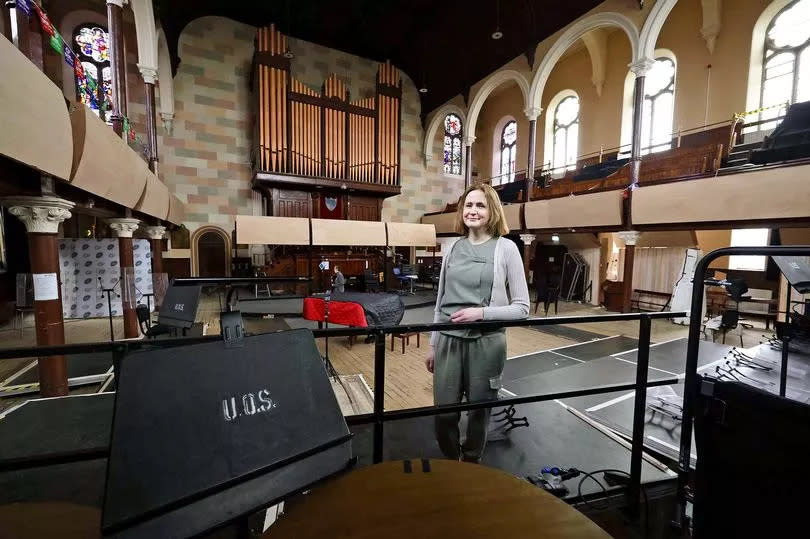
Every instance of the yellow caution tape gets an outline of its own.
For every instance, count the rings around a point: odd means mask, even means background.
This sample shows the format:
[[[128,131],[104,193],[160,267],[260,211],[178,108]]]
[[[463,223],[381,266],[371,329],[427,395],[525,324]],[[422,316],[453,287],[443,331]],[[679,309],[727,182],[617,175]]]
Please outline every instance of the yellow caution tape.
[[[40,383],[30,383],[26,384],[12,385],[0,387],[0,397],[29,392],[34,391],[39,391]]]

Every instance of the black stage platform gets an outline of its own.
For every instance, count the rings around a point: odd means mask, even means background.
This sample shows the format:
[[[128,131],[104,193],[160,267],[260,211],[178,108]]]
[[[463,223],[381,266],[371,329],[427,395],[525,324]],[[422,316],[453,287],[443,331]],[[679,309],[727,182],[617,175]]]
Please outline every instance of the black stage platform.
[[[0,500],[0,504],[23,500],[63,499],[72,495],[100,506],[105,467],[93,460],[40,467],[43,457],[57,458],[69,452],[83,451],[89,460],[95,452],[106,452],[113,401],[109,393],[89,396],[34,400],[5,414],[0,423],[0,471]],[[484,456],[484,464],[502,469],[521,477],[536,473],[544,466],[575,467],[587,471],[603,468],[629,470],[630,450],[601,432],[567,409],[571,408],[621,434],[629,435],[632,418],[633,395],[613,393],[516,406],[516,417],[526,416],[531,427],[514,429],[498,441],[490,441]],[[525,395],[613,383],[632,383],[635,379],[635,340],[617,336],[510,359],[504,370],[504,394]],[[407,458],[442,458],[434,438],[432,417],[386,422],[384,433],[384,456],[385,460]],[[686,338],[651,345],[649,380],[682,377],[685,361]],[[679,443],[678,427],[665,418],[655,417],[648,408],[644,444],[657,455],[674,458]],[[810,355],[791,353],[788,375],[788,394],[809,395]],[[700,372],[713,372],[715,366],[724,364],[732,347],[700,341]],[[648,488],[660,488],[668,492],[674,485],[674,473],[651,464],[652,459],[643,461],[642,480]],[[353,451],[361,465],[371,464],[372,444],[371,426],[354,428]],[[746,352],[765,361],[772,361],[776,367],[768,376],[778,380],[778,352],[762,345]],[[670,392],[681,395],[681,385],[649,389],[648,404],[657,402],[657,395]],[[593,494],[601,489],[589,480],[583,486],[583,494]],[[32,467],[26,470],[9,471],[9,467],[20,465],[26,458]],[[66,486],[79,475],[80,469],[83,477],[76,486]]]
[[[64,458],[68,455],[76,455],[82,458],[105,456],[109,446],[114,397],[114,392],[29,400],[0,414],[0,470],[25,463],[34,467],[44,460]]]
[[[95,353],[66,355],[69,387],[74,388],[96,384],[100,385],[104,383],[112,373],[112,353]],[[39,392],[39,373],[36,360],[32,360],[0,383],[0,398]]]
[[[781,353],[766,343],[741,351],[758,363],[773,368],[769,372],[736,364],[732,347],[701,341],[698,360],[698,373],[718,375],[716,368],[729,369],[728,361],[740,373],[734,373],[741,382],[775,394],[779,392]],[[645,446],[660,456],[677,460],[680,446],[680,406],[683,395],[683,384],[649,388],[647,400],[648,407],[645,418]],[[634,393],[612,393],[571,399],[564,401],[592,419],[629,439],[631,435],[634,400]],[[786,397],[802,402],[810,402],[810,352],[793,349],[789,355],[786,391]],[[650,379],[654,378],[652,367],[677,374],[679,378],[683,378],[686,339],[650,346]],[[614,355],[614,359],[635,362],[636,351]],[[694,452],[695,444],[693,440],[692,466],[695,458]]]

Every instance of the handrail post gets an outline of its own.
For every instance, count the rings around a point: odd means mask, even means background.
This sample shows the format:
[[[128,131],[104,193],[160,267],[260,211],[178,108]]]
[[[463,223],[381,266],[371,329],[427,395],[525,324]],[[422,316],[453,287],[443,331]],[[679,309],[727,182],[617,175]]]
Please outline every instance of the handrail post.
[[[679,528],[683,528],[686,516],[687,490],[691,464],[691,448],[694,412],[694,403],[696,399],[698,376],[697,372],[701,325],[703,313],[704,278],[710,263],[718,257],[734,255],[791,256],[807,256],[810,249],[806,246],[770,246],[766,247],[731,247],[714,250],[700,259],[696,265],[693,282],[684,382],[684,391],[678,467],[677,508],[673,524]]]
[[[638,514],[640,492],[645,419],[646,413],[646,397],[649,363],[649,356],[651,329],[651,320],[648,315],[641,315],[638,343],[635,398],[633,422],[631,459],[630,470],[630,482],[628,490],[628,506],[631,514]]]
[[[113,345],[112,352],[113,376],[112,390],[117,391],[120,377],[120,367],[122,359],[127,355],[128,349],[127,344],[119,342]]]
[[[786,387],[789,353],[789,343],[791,339],[791,335],[788,333],[790,329],[786,327],[783,331],[782,342],[780,377],[779,393],[780,397],[786,397]],[[790,297],[791,292],[788,288],[788,297]]]
[[[385,372],[385,332],[379,328],[375,333],[374,381],[374,394],[373,413],[374,417],[373,438],[373,463],[378,463],[382,462],[383,456],[383,434],[384,394]]]

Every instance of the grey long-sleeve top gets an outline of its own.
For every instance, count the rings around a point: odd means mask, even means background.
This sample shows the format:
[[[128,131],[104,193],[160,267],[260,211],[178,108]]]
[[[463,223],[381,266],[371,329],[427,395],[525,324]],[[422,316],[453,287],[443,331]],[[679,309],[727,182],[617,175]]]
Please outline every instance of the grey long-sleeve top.
[[[508,239],[499,236],[495,250],[493,287],[489,307],[483,307],[484,320],[513,320],[527,318],[529,314],[530,300],[521,257],[515,243]],[[437,300],[434,311],[434,322],[438,322],[440,318],[440,307],[444,289],[445,268],[451,255],[450,253],[442,259],[442,266],[438,286]],[[435,344],[438,332],[433,331],[431,337],[431,345]]]

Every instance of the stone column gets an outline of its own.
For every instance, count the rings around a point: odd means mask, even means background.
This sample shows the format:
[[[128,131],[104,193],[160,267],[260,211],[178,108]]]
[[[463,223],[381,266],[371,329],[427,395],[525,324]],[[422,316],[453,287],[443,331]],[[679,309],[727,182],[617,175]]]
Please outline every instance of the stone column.
[[[111,76],[113,108],[111,116],[114,131],[121,136],[123,132],[123,120],[127,115],[126,65],[124,50],[123,29],[123,0],[106,0],[107,7],[109,42],[109,52],[111,67]]]
[[[8,14],[7,21],[9,32],[9,39],[26,57],[31,58],[31,50],[29,38],[29,19],[21,9],[17,8],[16,0],[6,0],[4,12]],[[34,19],[37,16],[33,15]]]
[[[57,236],[60,223],[70,218],[74,203],[54,196],[28,197],[8,197],[3,203],[9,207],[9,212],[24,222],[28,234],[30,263],[34,286],[34,309],[37,345],[44,346],[61,345],[65,343],[61,291],[59,280],[59,256]],[[63,396],[68,394],[68,380],[66,358],[61,355],[38,358],[40,393],[43,397]]]
[[[156,122],[155,87],[155,83],[157,76],[157,69],[155,68],[138,64],[139,69],[144,80],[146,101],[146,116],[147,144],[149,155],[149,168],[157,175],[158,173],[158,160]]]
[[[125,338],[137,338],[139,334],[137,317],[135,309],[136,303],[134,280],[134,261],[132,239],[133,233],[138,228],[140,221],[132,218],[113,218],[107,220],[108,225],[118,239],[119,247],[119,263],[121,271],[120,289],[123,313]]]
[[[150,241],[151,254],[152,277],[155,309],[158,309],[162,304],[162,300],[168,285],[168,280],[165,272],[163,268],[162,251],[162,240],[166,231],[166,227],[155,225],[143,227],[146,234]]]
[[[623,273],[623,301],[622,312],[627,313],[631,312],[631,304],[633,289],[633,271],[635,246],[641,234],[639,231],[622,231],[618,233],[620,238],[625,242],[624,268]]]
[[[630,69],[635,75],[633,119],[632,128],[631,163],[631,185],[635,187],[638,183],[640,174],[641,154],[641,137],[644,97],[644,86],[646,74],[654,64],[654,60],[647,58],[643,58],[629,65]]]
[[[475,141],[477,137],[470,135],[465,135],[462,141],[465,148],[464,160],[465,172],[465,182],[464,184],[465,188],[470,185],[471,181],[472,166],[471,153],[471,146]]]
[[[526,282],[530,284],[531,254],[531,248],[532,242],[536,239],[536,235],[532,234],[520,234],[520,238],[524,245],[523,250],[523,256],[524,270],[526,278]]]
[[[526,202],[530,201],[534,182],[534,174],[536,166],[536,119],[542,113],[542,108],[528,108],[523,111],[529,120],[528,160],[526,174],[526,182],[524,200]]]

